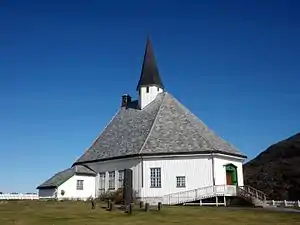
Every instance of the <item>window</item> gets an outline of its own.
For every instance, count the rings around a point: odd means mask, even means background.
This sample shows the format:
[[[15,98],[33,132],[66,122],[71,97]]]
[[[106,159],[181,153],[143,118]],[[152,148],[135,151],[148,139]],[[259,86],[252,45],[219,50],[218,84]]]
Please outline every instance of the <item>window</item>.
[[[146,93],[149,93],[149,87],[146,87]]]
[[[108,189],[110,190],[114,190],[115,188],[115,171],[111,171],[110,173],[109,171],[109,185]]]
[[[76,187],[77,190],[83,190],[83,182],[85,181],[81,180],[77,180]]]
[[[103,173],[100,173],[99,176],[99,190],[100,194],[104,193],[105,191],[105,180],[106,176],[104,171]]]
[[[186,187],[185,176],[177,176],[176,179],[176,186],[177,188],[181,188]]]
[[[150,187],[153,188],[161,188],[161,168],[150,168]]]
[[[124,185],[124,170],[119,170],[119,188],[122,188]]]

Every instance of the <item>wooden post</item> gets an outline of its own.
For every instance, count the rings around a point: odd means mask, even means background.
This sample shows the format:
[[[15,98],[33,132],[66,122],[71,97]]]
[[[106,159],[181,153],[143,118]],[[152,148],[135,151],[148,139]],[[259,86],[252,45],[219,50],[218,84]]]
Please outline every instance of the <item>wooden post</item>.
[[[158,202],[158,211],[162,210],[161,209],[162,203],[160,202]]]
[[[128,213],[131,215],[133,210],[133,204],[131,203],[130,202],[129,207]]]
[[[143,201],[141,201],[140,204],[140,208],[143,208]]]
[[[202,206],[202,199],[200,199],[200,203],[199,201],[200,206]]]
[[[111,210],[115,209],[114,208],[114,202],[111,202]]]
[[[298,199],[297,204],[298,202],[298,207],[300,207],[300,201]]]
[[[93,198],[91,202],[92,206],[92,209],[95,209],[95,203]]]
[[[287,201],[285,199],[284,201],[284,205],[286,208],[287,204]]]
[[[145,206],[145,212],[148,212],[149,210],[149,203],[146,203]]]
[[[111,200],[109,200],[108,203],[108,211],[112,211],[113,207],[113,204]]]
[[[226,196],[224,196],[224,206],[226,207],[227,206],[226,203]]]
[[[218,196],[216,196],[216,205],[218,208]]]

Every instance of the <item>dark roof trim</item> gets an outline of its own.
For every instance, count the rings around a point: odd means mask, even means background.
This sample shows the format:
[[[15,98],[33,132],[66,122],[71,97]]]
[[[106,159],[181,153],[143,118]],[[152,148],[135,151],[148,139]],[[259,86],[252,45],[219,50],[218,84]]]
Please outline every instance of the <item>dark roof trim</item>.
[[[94,176],[95,178],[96,174],[95,172],[95,174],[84,172],[75,172],[73,176],[75,175],[79,175],[90,176]]]
[[[246,159],[247,159],[247,156],[241,154],[229,153],[218,150],[208,150],[204,151],[201,151],[187,152],[161,153],[142,154],[128,155],[124,156],[114,157],[103,159],[94,160],[79,162],[75,162],[72,166],[84,164],[86,163],[101,162],[119,159],[123,159],[139,157],[152,156],[162,156],[187,155],[193,155],[198,154],[196,155],[209,154],[216,153],[225,155],[232,156],[240,157]]]
[[[57,186],[51,185],[47,186],[39,186],[35,189],[44,189],[57,188]]]

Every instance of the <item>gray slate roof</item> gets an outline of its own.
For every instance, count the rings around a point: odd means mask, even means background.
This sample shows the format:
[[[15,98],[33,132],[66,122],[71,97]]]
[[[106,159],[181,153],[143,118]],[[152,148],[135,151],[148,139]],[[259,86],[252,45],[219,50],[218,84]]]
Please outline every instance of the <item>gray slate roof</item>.
[[[104,160],[112,158],[123,157],[134,155],[159,154],[171,154],[217,152],[246,157],[243,153],[239,152],[236,148],[219,137],[169,93],[163,92],[158,95],[155,100],[142,110],[133,108],[121,108],[104,130],[92,145],[74,164],[91,161]]]
[[[80,165],[77,165],[72,167],[57,173],[49,179],[37,187],[37,189],[48,188],[54,188],[59,186],[62,184],[74,175],[77,174],[94,175],[94,176],[96,175],[94,171],[91,170],[84,166]]]

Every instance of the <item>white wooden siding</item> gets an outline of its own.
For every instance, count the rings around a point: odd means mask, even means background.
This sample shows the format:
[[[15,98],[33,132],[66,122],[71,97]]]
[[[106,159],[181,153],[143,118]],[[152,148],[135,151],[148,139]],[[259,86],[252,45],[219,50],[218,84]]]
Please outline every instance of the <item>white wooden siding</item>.
[[[167,194],[190,190],[202,187],[209,186],[213,185],[212,176],[212,161],[211,157],[196,156],[198,157],[182,157],[174,158],[148,159],[144,159],[143,163],[143,167],[144,186],[142,189],[142,197],[159,197]],[[156,167],[161,168],[161,188],[150,188],[150,168],[154,168]],[[185,176],[186,187],[182,188],[176,188],[176,176]]]
[[[233,157],[227,156],[217,155],[219,156],[215,156],[214,162],[215,168],[215,185],[225,185],[227,181],[226,180],[226,170],[225,165],[230,164],[230,163],[236,166],[237,166],[238,186],[242,186],[244,185],[243,172],[243,163],[244,159],[240,158]]]
[[[136,191],[138,196],[140,196],[140,194],[142,183],[142,177],[141,170],[142,172],[141,163],[141,159],[137,158],[133,159],[126,159],[112,160],[100,162],[91,163],[85,164],[92,169],[96,172],[97,172],[96,183],[95,187],[97,195],[98,197],[99,191],[99,173],[104,172],[106,173],[105,181],[105,189],[107,192],[108,188],[108,183],[109,177],[108,172],[115,171],[115,189],[119,189],[119,170],[130,169],[132,170],[133,174],[133,187],[134,191]]]
[[[70,199],[78,198],[81,199],[86,199],[91,197],[95,197],[95,176],[79,175],[74,175],[69,179],[59,186],[57,190],[57,198],[60,199],[65,199],[63,198]],[[77,180],[83,180],[83,190],[77,190],[76,188]],[[62,197],[61,192],[64,189],[65,193]]]
[[[138,197],[150,198],[161,197],[168,194],[195,189],[203,187],[212,186],[213,184],[212,155],[196,155],[192,156],[157,157],[144,157],[143,160],[140,158],[126,159],[112,160],[85,164],[96,172],[98,176],[94,179],[95,183],[94,187],[95,195],[99,197],[99,173],[103,172],[106,174],[105,181],[105,191],[108,191],[108,181],[109,177],[108,173],[115,170],[115,189],[119,188],[119,170],[132,169],[133,173],[133,188],[137,193]],[[242,165],[243,159],[241,158],[215,154],[214,157],[214,169],[215,185],[222,185],[226,184],[226,173],[224,165],[231,163],[237,166],[238,179],[238,183],[241,187],[243,184],[243,172]],[[162,185],[161,188],[150,188],[150,168],[155,168],[157,167],[161,168],[161,181]],[[185,176],[186,187],[176,188],[176,176]]]

